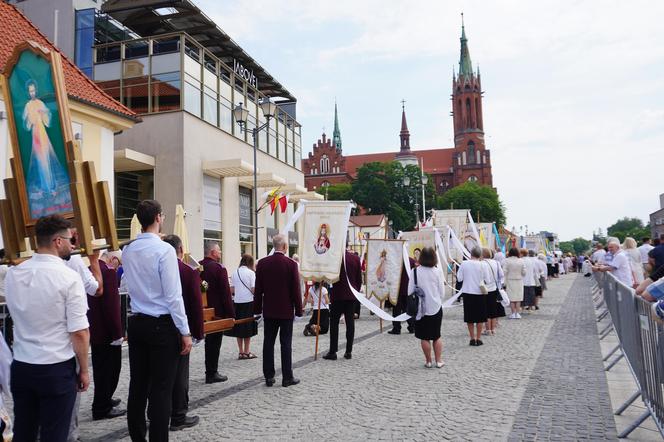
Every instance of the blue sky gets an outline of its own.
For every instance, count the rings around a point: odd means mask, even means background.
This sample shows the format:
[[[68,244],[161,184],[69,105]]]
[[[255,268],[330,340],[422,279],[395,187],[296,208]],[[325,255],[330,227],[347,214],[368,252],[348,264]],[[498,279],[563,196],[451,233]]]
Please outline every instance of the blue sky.
[[[405,99],[413,149],[452,147],[451,78],[459,56],[460,14],[463,10],[473,67],[480,66],[485,97],[483,104],[487,146],[492,152],[494,184],[507,208],[508,226],[528,226],[530,230],[554,230],[564,239],[589,235],[599,227],[604,229],[622,216],[635,216],[647,220],[649,213],[659,208],[658,193],[664,193],[664,174],[658,171],[664,151],[664,30],[659,19],[664,16],[664,2],[646,1],[484,1],[310,0],[231,2],[197,0],[201,9],[298,98],[298,120],[303,126],[303,155],[307,154],[323,130],[332,135],[334,98],[338,101],[344,153],[351,154],[398,150],[401,98]]]

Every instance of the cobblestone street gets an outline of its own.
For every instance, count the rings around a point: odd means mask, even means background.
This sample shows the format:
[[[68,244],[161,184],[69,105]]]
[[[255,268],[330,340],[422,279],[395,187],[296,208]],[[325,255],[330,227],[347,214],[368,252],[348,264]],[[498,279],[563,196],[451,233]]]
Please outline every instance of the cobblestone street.
[[[469,347],[461,308],[446,309],[443,322],[444,356],[447,365],[441,369],[424,369],[419,342],[408,333],[397,336],[379,333],[379,320],[364,312],[356,327],[356,343],[352,360],[313,360],[314,339],[302,336],[303,321],[295,324],[294,349],[295,375],[303,381],[297,387],[281,388],[279,374],[274,388],[266,388],[263,382],[260,356],[262,329],[252,345],[260,359],[238,361],[234,339],[225,339],[222,348],[222,373],[229,376],[229,382],[211,385],[204,385],[202,345],[193,351],[191,367],[190,414],[200,416],[202,422],[196,427],[171,434],[173,440],[272,440],[289,438],[301,440],[314,438],[352,440],[366,439],[459,440],[539,440],[615,439],[615,427],[611,416],[599,349],[588,289],[589,283],[573,274],[550,282],[538,313],[524,314],[523,320],[502,320],[497,336],[484,338],[484,347]],[[128,439],[125,418],[92,422],[90,410],[92,394],[83,396],[80,415],[82,440],[109,440]],[[121,383],[116,396],[126,400],[128,381],[128,361],[125,354]],[[327,350],[329,337],[321,338],[321,353]]]

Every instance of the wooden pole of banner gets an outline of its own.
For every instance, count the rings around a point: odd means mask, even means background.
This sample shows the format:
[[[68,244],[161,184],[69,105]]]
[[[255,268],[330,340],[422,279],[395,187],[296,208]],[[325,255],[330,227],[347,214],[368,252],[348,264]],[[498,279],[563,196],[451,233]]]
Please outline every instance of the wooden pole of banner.
[[[322,299],[322,295],[323,281],[321,281],[319,286],[319,290],[318,295],[319,296],[318,303],[317,322],[316,326],[316,330],[315,349],[314,360],[317,360],[318,352],[319,341],[320,327],[321,303]]]
[[[380,333],[384,332],[383,331],[383,319],[381,318],[379,318],[380,324]],[[383,300],[384,301],[380,301],[380,306],[382,311],[384,309],[384,305],[385,301]]]

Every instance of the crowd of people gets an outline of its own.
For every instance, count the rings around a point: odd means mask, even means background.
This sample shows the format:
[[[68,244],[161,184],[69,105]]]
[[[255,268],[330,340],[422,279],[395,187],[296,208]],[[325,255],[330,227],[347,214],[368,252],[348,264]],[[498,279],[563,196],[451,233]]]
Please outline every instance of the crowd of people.
[[[123,249],[122,254],[108,253],[90,255],[89,267],[72,251],[77,248],[76,233],[69,222],[56,214],[42,218],[36,223],[37,250],[33,257],[6,272],[6,300],[14,325],[10,389],[14,400],[14,440],[57,440],[77,440],[80,394],[89,388],[88,347],[91,351],[94,390],[92,420],[126,417],[131,440],[155,440],[168,440],[169,432],[197,425],[199,417],[188,414],[190,355],[193,346],[203,343],[206,384],[227,382],[228,376],[220,372],[219,356],[224,336],[236,338],[239,360],[256,359],[250,343],[263,322],[262,370],[267,388],[275,384],[274,346],[279,336],[283,388],[299,384],[292,367],[292,341],[294,318],[303,316],[306,304],[311,306],[311,317],[302,330],[305,336],[329,335],[329,346],[322,358],[331,362],[337,359],[340,323],[345,325],[346,341],[343,358],[352,359],[356,320],[359,316],[359,303],[354,294],[362,289],[364,265],[357,254],[347,249],[339,280],[330,286],[315,282],[307,291],[296,260],[287,257],[288,241],[282,234],[273,236],[273,253],[257,262],[249,255],[242,255],[238,268],[230,274],[221,261],[220,245],[212,240],[204,244],[204,257],[197,270],[185,263],[182,240],[175,235],[160,235],[164,219],[160,204],[152,199],[139,203],[136,213],[143,232]],[[521,319],[524,312],[536,312],[548,279],[562,272],[549,270],[564,266],[564,261],[547,264],[547,256],[523,249],[510,249],[507,258],[500,252],[474,247],[469,258],[453,268],[472,347],[483,346],[485,337],[497,334],[499,318]],[[398,299],[392,311],[394,318],[410,309],[410,298],[417,293],[417,309],[406,322],[408,332],[420,341],[425,368],[444,367],[441,326],[447,281],[434,248],[421,248],[417,260],[410,258],[409,269],[403,269]],[[129,362],[129,390],[125,409],[115,394],[121,374],[122,343],[127,339]],[[205,305],[214,312],[213,319],[234,319],[232,330],[205,332],[204,319]],[[125,337],[120,314],[120,291],[130,293],[130,310]],[[394,320],[390,334],[400,335],[402,323]]]

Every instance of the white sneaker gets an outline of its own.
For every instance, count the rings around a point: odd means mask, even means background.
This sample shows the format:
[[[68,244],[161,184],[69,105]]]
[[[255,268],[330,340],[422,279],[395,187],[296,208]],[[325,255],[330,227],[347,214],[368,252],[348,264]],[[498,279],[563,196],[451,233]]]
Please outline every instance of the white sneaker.
[[[515,319],[522,319],[522,316],[518,313],[516,313]]]
[[[513,313],[509,315],[508,318],[509,319],[516,319],[516,317],[514,313]]]

